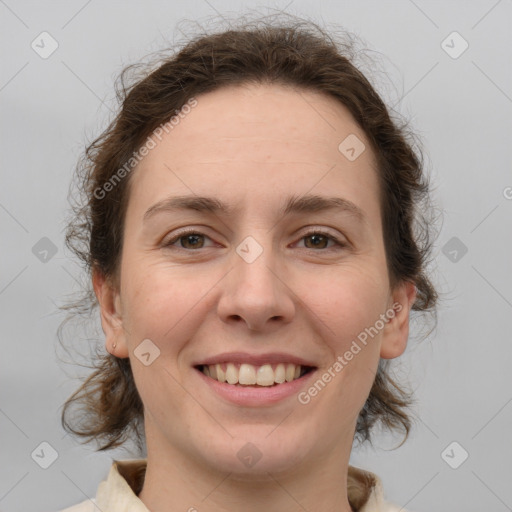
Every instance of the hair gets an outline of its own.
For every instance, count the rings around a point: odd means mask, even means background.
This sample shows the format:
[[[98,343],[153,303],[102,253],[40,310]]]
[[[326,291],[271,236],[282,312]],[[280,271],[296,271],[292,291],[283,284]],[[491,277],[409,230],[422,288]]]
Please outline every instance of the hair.
[[[66,245],[81,261],[88,277],[87,285],[81,298],[63,308],[71,312],[59,328],[59,340],[64,323],[78,315],[91,314],[98,304],[90,282],[94,272],[99,272],[114,284],[118,282],[125,214],[130,194],[131,172],[105,194],[96,194],[133,156],[155,129],[165,123],[191,99],[205,93],[233,85],[264,84],[290,86],[299,90],[319,92],[337,100],[347,108],[365,133],[376,158],[383,234],[390,288],[407,281],[416,284],[417,296],[411,310],[436,316],[437,293],[426,272],[432,246],[432,224],[427,218],[431,198],[428,179],[423,170],[423,156],[407,123],[392,119],[387,108],[368,80],[354,64],[354,43],[351,34],[339,40],[311,21],[294,18],[285,22],[263,19],[188,39],[180,50],[159,56],[158,67],[146,71],[130,85],[126,85],[126,75],[136,67],[129,66],[121,73],[117,93],[121,109],[105,131],[87,147],[77,167],[76,174],[80,198],[72,207],[73,215],[67,226]],[[143,405],[135,385],[129,358],[117,358],[103,349],[94,356],[92,372],[63,406],[61,422],[67,432],[98,443],[99,451],[121,446],[133,433],[140,448],[144,435],[141,428],[144,413]],[[376,423],[391,431],[400,429],[408,437],[412,420],[407,411],[412,402],[412,395],[402,388],[391,375],[388,360],[381,359],[370,393],[358,417],[354,438],[372,443],[370,432]],[[81,414],[72,414],[76,406]]]

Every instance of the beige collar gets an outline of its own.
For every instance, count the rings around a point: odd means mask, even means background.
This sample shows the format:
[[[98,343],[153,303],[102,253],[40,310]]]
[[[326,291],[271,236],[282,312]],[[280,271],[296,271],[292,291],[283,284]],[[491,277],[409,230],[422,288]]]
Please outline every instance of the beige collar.
[[[149,512],[145,505],[137,496],[141,492],[147,463],[147,459],[128,459],[130,460],[114,461],[110,470],[107,480],[100,483],[96,498],[96,503],[101,510],[114,510],[118,512]],[[378,512],[388,510],[384,501],[381,481],[375,474],[349,465],[348,472],[348,497],[350,505],[355,512]]]

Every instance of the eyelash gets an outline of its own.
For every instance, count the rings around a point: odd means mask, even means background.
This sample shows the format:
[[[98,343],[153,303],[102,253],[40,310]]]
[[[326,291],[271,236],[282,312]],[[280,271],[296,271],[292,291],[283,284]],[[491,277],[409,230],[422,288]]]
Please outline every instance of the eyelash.
[[[348,247],[348,244],[340,240],[331,234],[320,229],[310,231],[301,236],[300,240],[308,237],[314,235],[319,235],[323,236],[332,241],[337,245],[339,249]],[[171,247],[182,238],[191,235],[196,235],[203,236],[209,238],[208,236],[196,230],[191,229],[189,230],[183,231],[164,244],[164,247],[169,248]],[[189,252],[193,252],[198,251],[203,248],[195,249],[188,249],[181,247],[177,247],[176,249]],[[335,247],[320,249],[320,251],[325,251],[336,250]],[[310,248],[306,248],[307,250],[314,251],[319,251],[318,249]]]

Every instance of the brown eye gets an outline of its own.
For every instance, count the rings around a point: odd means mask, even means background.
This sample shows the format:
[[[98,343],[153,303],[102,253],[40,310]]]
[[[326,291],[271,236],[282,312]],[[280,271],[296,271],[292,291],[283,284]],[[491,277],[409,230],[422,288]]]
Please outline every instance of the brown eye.
[[[181,240],[181,247],[188,249],[194,249],[201,248],[204,244],[204,238],[201,242],[203,235],[199,234],[190,234],[182,236],[177,240]]]
[[[300,240],[304,240],[305,248],[315,250],[320,250],[325,249],[327,250],[343,248],[347,246],[344,242],[340,241],[335,237],[327,232],[318,231],[314,231],[304,235]],[[328,246],[329,242],[333,242],[332,246]]]
[[[310,240],[311,242],[311,246],[309,246],[306,242],[305,244],[307,248],[322,248],[320,249],[326,248],[329,241],[329,239],[327,236],[320,234],[311,234],[313,235],[308,235],[303,238],[306,240]]]
[[[201,233],[194,231],[189,231],[187,232],[183,232],[179,234],[164,244],[164,247],[173,247],[179,249],[193,250],[198,249],[202,249],[205,245],[205,241],[208,237]]]

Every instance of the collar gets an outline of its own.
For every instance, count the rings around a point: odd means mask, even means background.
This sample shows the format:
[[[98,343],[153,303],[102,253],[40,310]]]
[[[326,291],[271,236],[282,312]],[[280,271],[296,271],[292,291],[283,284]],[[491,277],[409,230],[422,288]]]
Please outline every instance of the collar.
[[[119,512],[150,512],[138,497],[143,485],[147,463],[147,459],[128,459],[120,461],[114,460],[107,479],[100,483],[95,501],[100,510],[109,510]],[[384,500],[382,485],[381,481],[377,475],[353,466],[348,466],[348,482],[347,489],[349,502],[354,512],[384,512],[387,505]]]

